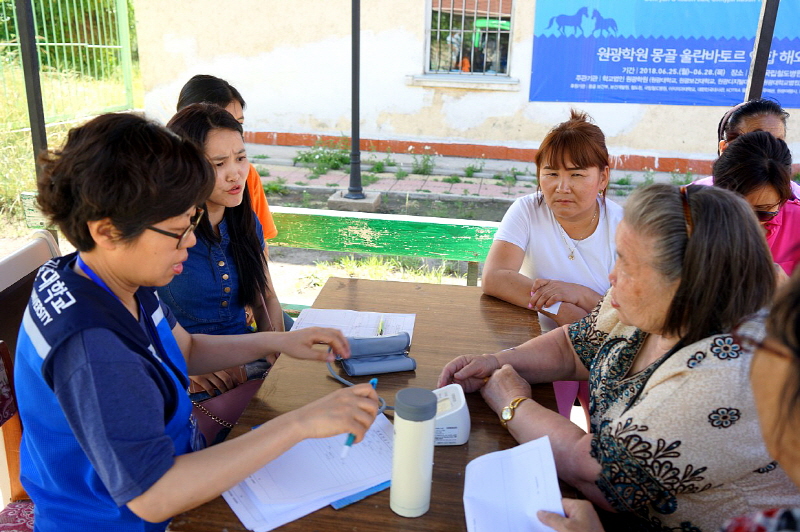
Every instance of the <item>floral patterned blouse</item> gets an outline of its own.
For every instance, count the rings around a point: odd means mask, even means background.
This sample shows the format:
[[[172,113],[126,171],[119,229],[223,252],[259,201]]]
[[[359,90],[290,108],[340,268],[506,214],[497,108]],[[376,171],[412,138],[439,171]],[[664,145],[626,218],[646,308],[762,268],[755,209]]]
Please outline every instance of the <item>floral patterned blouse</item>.
[[[634,375],[627,374],[647,334],[620,322],[617,313],[605,297],[589,315],[569,327],[569,337],[575,350],[589,371],[591,432],[593,436],[591,454],[603,467],[597,485],[614,508],[631,516],[631,529],[642,530],[693,532],[716,531],[732,516],[774,507],[800,506],[800,493],[783,471],[768,455],[762,440],[748,376],[752,353],[743,351],[727,334],[714,335],[665,355],[646,369]],[[763,316],[748,325],[763,330]]]

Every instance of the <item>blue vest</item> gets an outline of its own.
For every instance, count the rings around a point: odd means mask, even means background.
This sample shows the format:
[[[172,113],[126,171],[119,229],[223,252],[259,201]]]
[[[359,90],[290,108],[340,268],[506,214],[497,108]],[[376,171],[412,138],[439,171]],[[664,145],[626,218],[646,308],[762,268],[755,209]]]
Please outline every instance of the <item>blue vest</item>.
[[[176,387],[177,405],[167,405],[173,414],[166,422],[166,433],[173,442],[176,455],[191,452],[191,403],[186,392],[188,384],[186,364],[153,288],[140,288],[136,295],[145,313],[153,322],[167,358],[163,361],[157,356],[143,328],[114,296],[93,282],[73,272],[70,266],[76,258],[74,254],[49,261],[39,270],[18,338],[15,366],[15,384],[23,426],[23,438],[21,448],[21,481],[35,504],[35,529],[42,532],[87,531],[164,531],[167,523],[154,524],[143,521],[125,506],[117,507],[72,432],[48,380],[42,370],[44,363],[65,339],[87,328],[105,328],[118,335],[132,351],[164,368]]]

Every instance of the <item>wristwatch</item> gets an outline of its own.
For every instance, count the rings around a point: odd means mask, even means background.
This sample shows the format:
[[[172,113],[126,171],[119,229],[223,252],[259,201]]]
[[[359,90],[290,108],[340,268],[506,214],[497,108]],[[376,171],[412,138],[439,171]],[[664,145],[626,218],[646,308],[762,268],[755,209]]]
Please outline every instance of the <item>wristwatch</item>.
[[[530,398],[521,396],[512,400],[510,404],[502,409],[500,415],[500,422],[503,427],[507,427],[507,423],[512,420],[514,416],[515,410],[522,402]]]

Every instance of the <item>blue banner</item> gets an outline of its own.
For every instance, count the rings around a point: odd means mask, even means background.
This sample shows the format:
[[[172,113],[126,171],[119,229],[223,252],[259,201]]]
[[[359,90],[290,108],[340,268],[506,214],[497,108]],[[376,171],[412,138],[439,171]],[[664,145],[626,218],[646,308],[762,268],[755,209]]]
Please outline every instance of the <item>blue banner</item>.
[[[732,105],[743,100],[762,0],[537,0],[530,94],[530,101],[548,101],[634,103],[680,105]],[[800,107],[800,3],[796,1],[785,1],[780,4],[763,92],[763,97],[772,97],[788,108]]]

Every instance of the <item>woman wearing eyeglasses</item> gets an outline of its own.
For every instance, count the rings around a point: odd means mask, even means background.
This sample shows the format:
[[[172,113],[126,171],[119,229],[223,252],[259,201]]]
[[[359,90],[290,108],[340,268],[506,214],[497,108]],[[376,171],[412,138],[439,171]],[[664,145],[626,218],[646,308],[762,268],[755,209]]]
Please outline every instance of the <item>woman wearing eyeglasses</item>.
[[[133,114],[102,115],[71,131],[65,146],[43,158],[37,194],[40,208],[79,251],[47,262],[39,271],[20,330],[15,360],[15,386],[24,431],[21,447],[21,482],[34,502],[36,531],[164,531],[170,517],[214,498],[303,439],[353,432],[360,440],[377,413],[377,396],[370,385],[344,389],[268,422],[242,436],[203,450],[191,414],[187,373],[202,374],[253,360],[275,351],[306,359],[331,360],[335,352],[349,357],[348,343],[337,330],[323,329],[221,336],[187,333],[151,287],[165,285],[183,270],[202,211],[197,208],[213,191],[215,179],[211,166],[193,143]],[[314,344],[327,344],[331,349],[316,349]]]
[[[581,321],[554,330],[505,352],[457,357],[443,369],[438,386],[456,382],[469,391],[478,391],[519,443],[549,435],[559,477],[582,492],[594,505],[619,514],[610,530],[669,530],[716,531],[729,516],[771,507],[800,505],[800,493],[768,454],[762,440],[748,378],[752,353],[742,349],[730,336],[734,327],[772,301],[775,273],[764,238],[748,204],[735,194],[715,187],[694,186],[678,187],[659,184],[638,190],[629,198],[616,233],[617,260],[609,278],[612,286],[595,309]],[[591,429],[589,433],[531,399],[531,384],[564,380],[589,380]]]
[[[766,234],[766,238],[775,263],[781,266],[789,276],[800,259],[800,201],[794,198],[791,187],[792,157],[790,150],[784,141],[765,131],[754,131],[740,136],[730,143],[714,164],[715,186],[736,192],[744,197],[753,209]]]

